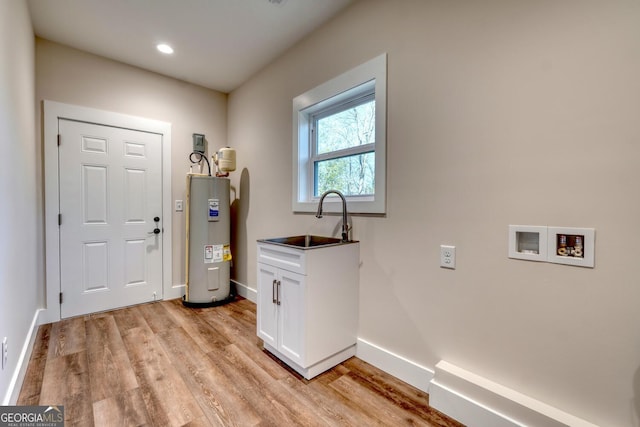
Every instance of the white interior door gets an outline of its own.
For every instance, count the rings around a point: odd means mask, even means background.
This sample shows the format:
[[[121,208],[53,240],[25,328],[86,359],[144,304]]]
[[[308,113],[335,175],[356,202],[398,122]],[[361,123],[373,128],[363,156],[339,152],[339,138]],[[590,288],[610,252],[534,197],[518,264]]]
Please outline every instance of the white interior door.
[[[60,283],[62,295],[61,314],[63,318],[146,302],[162,298],[162,136],[158,134],[63,119],[59,119],[59,190],[61,219],[60,232]],[[154,234],[156,227],[161,233]]]

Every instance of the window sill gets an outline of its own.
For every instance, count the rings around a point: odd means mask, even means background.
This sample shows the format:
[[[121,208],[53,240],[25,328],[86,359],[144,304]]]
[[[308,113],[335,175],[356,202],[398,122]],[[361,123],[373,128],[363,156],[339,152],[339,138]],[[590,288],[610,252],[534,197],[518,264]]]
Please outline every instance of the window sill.
[[[367,200],[347,200],[347,210],[350,215],[365,214],[385,214],[385,205],[383,201]],[[300,202],[293,201],[293,213],[317,213],[318,207],[319,199],[318,201]],[[323,204],[323,213],[330,214],[342,214],[342,201],[330,201],[326,199]]]

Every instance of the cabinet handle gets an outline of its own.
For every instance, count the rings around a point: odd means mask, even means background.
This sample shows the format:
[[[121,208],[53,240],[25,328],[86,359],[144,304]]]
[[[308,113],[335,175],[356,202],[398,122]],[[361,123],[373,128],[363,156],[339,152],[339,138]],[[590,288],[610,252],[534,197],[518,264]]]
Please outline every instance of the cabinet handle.
[[[281,305],[280,296],[280,290],[281,282],[279,281],[277,281],[277,305]]]
[[[277,301],[276,292],[276,286],[277,280],[274,279],[272,283],[272,303],[274,303],[274,305]]]

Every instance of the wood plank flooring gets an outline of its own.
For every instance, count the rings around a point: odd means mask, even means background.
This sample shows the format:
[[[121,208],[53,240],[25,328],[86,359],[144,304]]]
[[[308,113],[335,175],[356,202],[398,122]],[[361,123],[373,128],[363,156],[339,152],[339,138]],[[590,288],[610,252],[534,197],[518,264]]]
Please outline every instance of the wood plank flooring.
[[[462,426],[428,406],[428,395],[354,357],[310,381],[305,380],[262,349],[262,343],[256,336],[256,307],[252,302],[240,298],[235,302],[216,308],[192,309],[183,307],[179,300],[158,302],[41,325],[17,405],[64,405],[66,426],[369,426]]]

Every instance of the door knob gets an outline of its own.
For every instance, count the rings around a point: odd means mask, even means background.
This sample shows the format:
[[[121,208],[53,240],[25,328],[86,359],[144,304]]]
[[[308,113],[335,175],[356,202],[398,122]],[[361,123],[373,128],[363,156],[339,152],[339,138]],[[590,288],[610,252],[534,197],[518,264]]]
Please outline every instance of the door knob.
[[[158,223],[160,220],[161,219],[157,216],[153,219],[156,224],[156,227],[150,232],[148,232],[149,235],[153,235],[152,234],[156,235],[160,234],[161,230],[158,227]]]

